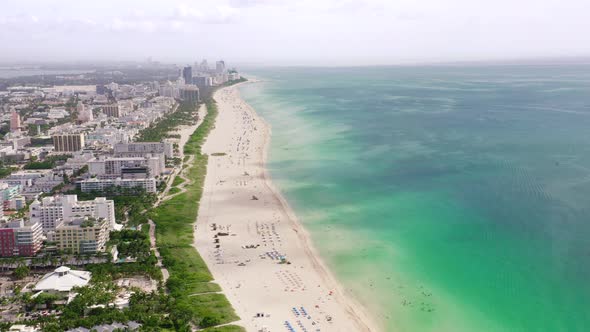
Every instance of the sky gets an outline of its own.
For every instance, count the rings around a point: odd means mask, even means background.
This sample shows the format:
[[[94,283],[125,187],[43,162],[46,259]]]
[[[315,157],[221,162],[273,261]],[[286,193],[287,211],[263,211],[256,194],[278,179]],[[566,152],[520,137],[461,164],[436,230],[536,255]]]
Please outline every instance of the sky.
[[[149,57],[162,62],[193,62],[202,58],[223,59],[231,63],[287,65],[366,65],[554,57],[590,57],[590,0],[289,0],[161,0],[99,0],[91,1],[69,0],[58,1],[46,0],[4,0],[0,6],[0,62],[49,61],[95,61],[144,60]]]

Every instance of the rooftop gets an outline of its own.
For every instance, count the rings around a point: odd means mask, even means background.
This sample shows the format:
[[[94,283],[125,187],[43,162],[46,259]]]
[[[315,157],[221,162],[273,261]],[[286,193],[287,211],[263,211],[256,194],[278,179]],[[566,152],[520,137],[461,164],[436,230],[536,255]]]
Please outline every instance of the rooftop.
[[[46,274],[36,285],[34,289],[36,291],[48,291],[50,290],[64,292],[69,292],[74,287],[82,287],[87,285],[91,277],[91,273],[87,271],[72,270],[64,265],[56,269],[52,272]]]

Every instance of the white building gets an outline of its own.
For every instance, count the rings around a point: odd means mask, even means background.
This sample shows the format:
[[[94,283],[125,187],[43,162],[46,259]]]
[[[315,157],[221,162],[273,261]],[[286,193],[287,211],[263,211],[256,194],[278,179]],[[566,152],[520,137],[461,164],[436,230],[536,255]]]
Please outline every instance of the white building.
[[[68,267],[62,266],[56,269],[52,272],[45,274],[41,280],[34,286],[34,291],[41,291],[55,293],[69,293],[75,287],[83,287],[87,285],[91,278],[91,272],[85,271],[72,270]]]
[[[130,157],[143,156],[147,154],[164,154],[168,158],[173,158],[173,145],[168,142],[134,142],[132,143],[118,143],[114,145],[114,151],[115,155],[123,157]]]
[[[64,168],[69,168],[76,171],[82,168],[87,165],[88,161],[94,159],[94,155],[90,152],[81,151],[73,153],[72,157],[67,159],[66,163],[64,164]]]
[[[42,201],[36,200],[30,205],[29,211],[29,215],[31,222],[40,222],[43,227],[43,231],[46,233],[55,229],[58,219],[62,219],[67,222],[74,218],[85,217],[90,217],[98,219],[103,218],[107,220],[109,224],[109,229],[115,229],[119,227],[116,223],[115,219],[114,200],[108,200],[104,197],[98,197],[93,200],[87,201],[78,201],[77,195],[60,195],[51,197],[44,197]]]
[[[130,131],[125,129],[120,128],[108,127],[100,127],[92,131],[87,134],[85,139],[87,145],[103,144],[112,146],[122,141],[128,141],[130,138]]]
[[[16,185],[20,186],[22,191],[24,191],[29,187],[30,187],[36,182],[42,179],[47,178],[53,178],[53,170],[24,170],[22,171],[13,172],[13,173],[7,177],[1,180],[0,182],[9,184],[10,185]]]
[[[95,159],[88,162],[90,175],[99,176],[103,178],[115,178],[119,177],[124,178],[131,178],[146,177],[150,176],[154,177],[163,174],[165,167],[165,160],[164,155],[160,154],[152,155],[148,154],[142,157],[112,157],[101,159]]]
[[[155,193],[157,188],[155,178],[151,177],[152,178],[126,179],[119,178],[113,179],[101,179],[93,178],[85,180],[79,182],[81,191],[84,192],[89,192],[96,191],[101,192],[106,190],[110,188],[114,188],[118,187],[126,189],[131,189],[140,188],[144,190],[149,193]]]

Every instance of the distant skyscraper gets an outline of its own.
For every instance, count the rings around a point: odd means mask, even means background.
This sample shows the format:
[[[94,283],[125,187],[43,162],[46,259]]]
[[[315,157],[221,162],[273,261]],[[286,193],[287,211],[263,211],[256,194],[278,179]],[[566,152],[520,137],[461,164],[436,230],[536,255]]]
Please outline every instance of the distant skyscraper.
[[[205,59],[201,62],[200,67],[200,71],[204,72],[208,72],[209,71],[209,67],[208,63],[206,59]]]
[[[225,64],[223,60],[216,62],[216,72],[221,74],[221,73],[225,72]]]
[[[17,131],[20,129],[21,125],[21,119],[19,113],[13,110],[11,113],[10,124],[10,128],[12,132]]]
[[[182,73],[183,79],[184,77],[185,84],[192,84],[192,67],[188,66],[186,68],[185,66]]]

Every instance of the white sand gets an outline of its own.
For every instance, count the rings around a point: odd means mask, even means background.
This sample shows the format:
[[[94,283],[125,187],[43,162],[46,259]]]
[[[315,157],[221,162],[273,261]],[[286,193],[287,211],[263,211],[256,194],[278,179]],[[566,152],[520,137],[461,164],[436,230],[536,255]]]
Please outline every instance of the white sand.
[[[287,320],[296,331],[375,331],[379,330],[368,317],[363,308],[347,297],[316,254],[305,231],[282,197],[273,187],[264,165],[270,137],[270,128],[240,97],[236,86],[219,89],[214,96],[220,110],[215,126],[203,147],[203,152],[209,154],[208,166],[195,234],[195,245],[207,263],[216,281],[221,287],[242,320],[236,323],[251,331],[288,331],[284,324]],[[270,258],[268,252],[284,255],[293,264],[279,264],[279,259]],[[228,232],[229,236],[218,236],[219,243],[214,243],[214,236],[219,232]],[[211,153],[227,153],[223,156],[212,156]],[[250,244],[257,247],[246,249]],[[302,306],[307,314],[302,314]],[[265,317],[255,317],[261,313]],[[213,230],[214,223],[218,228]]]

